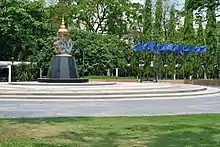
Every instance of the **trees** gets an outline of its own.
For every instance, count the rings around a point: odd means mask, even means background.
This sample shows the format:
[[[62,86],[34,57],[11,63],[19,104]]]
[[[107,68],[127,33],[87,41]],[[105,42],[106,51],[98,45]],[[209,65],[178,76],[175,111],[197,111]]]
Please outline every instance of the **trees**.
[[[217,33],[216,26],[216,21],[215,6],[211,7],[210,6],[207,10],[206,18],[207,20],[206,28],[205,32],[206,44],[208,48],[208,54],[209,56],[207,58],[208,71],[210,71],[209,73],[212,74],[211,71],[213,72],[215,72],[216,68],[218,64],[218,59],[219,61],[217,54],[218,56],[217,43],[217,36],[216,31]]]
[[[154,38],[156,41],[161,43],[161,41],[162,43],[164,39],[164,35],[162,27],[162,16],[163,18],[162,13],[163,12],[162,5],[162,0],[157,0],[156,5],[155,19],[154,30]]]
[[[104,35],[86,31],[75,29],[71,29],[70,32],[70,37],[72,41],[73,45],[73,50],[71,54],[76,57],[77,62],[79,67],[79,70],[82,71],[82,50],[84,50],[84,54],[85,68],[87,73],[91,74],[102,75],[106,73],[108,69],[118,68],[119,67],[123,69],[127,62],[126,60],[127,56],[127,51],[129,48],[128,44],[127,44],[123,41],[122,41],[117,37],[110,35]],[[44,68],[48,68],[51,59],[55,54],[55,52],[52,45],[53,45],[53,39],[51,38],[47,38],[49,39],[45,40],[47,45],[43,48],[42,49],[38,56],[37,61],[39,66]]]
[[[167,38],[168,36],[167,41],[170,43],[175,43],[177,38],[176,31],[176,23],[175,10],[173,5],[170,10],[170,19],[168,25],[168,34]]]
[[[205,45],[204,30],[203,31],[202,21],[202,17],[200,16],[196,19],[198,19],[198,24],[199,26],[197,30],[196,41],[197,45]]]
[[[45,21],[44,9],[44,5],[43,1],[26,2],[22,0],[9,0],[11,1],[5,0],[7,1],[0,1],[0,42],[1,49],[0,52],[0,60],[11,60],[11,57],[13,57],[17,60],[22,60],[20,61],[26,60],[29,55],[34,55],[38,52],[39,43],[42,38],[48,32],[47,27]]]
[[[81,29],[85,29],[91,32],[94,32],[104,34],[115,35],[120,37],[120,38],[127,34],[128,22],[131,16],[132,11],[131,7],[132,5],[130,1],[128,0],[121,1],[117,0],[101,0],[103,1],[97,0],[82,0],[77,3],[77,4],[75,8],[77,11],[75,11],[75,18],[77,22],[81,24]]]
[[[152,5],[151,0],[146,0],[143,10],[143,34],[144,42],[146,42],[152,40],[152,20],[153,22],[152,13]]]
[[[105,35],[79,30],[71,30],[70,35],[71,33],[71,38],[73,42],[73,46],[74,50],[72,53],[76,58],[79,64],[78,64],[80,69],[82,69],[82,62],[80,53],[83,48],[84,52],[85,68],[87,73],[101,75],[107,72],[108,69],[118,68],[119,66],[122,70],[124,68],[127,62],[126,60],[127,56],[127,52],[129,48],[128,44],[127,44],[123,41],[121,41],[118,37],[111,35]]]
[[[188,8],[189,7],[195,10],[195,9],[199,9],[208,8],[216,7],[220,6],[220,1],[218,0],[198,0],[200,1],[196,0],[190,0],[188,4]]]
[[[185,0],[185,8],[184,12],[185,16],[184,21],[183,38],[183,42],[185,45],[189,44],[193,45],[195,42],[195,32],[193,24],[193,11],[189,6],[188,8],[188,4],[190,0]]]
[[[74,50],[73,54],[76,55],[77,60],[81,65],[80,49],[85,48],[85,53],[86,69],[91,73],[95,73],[95,71],[105,72],[104,69],[109,68],[124,67],[127,62],[133,62],[134,73],[137,74],[139,67],[138,55],[132,53],[132,47],[137,41],[138,37],[143,36],[143,42],[154,40],[159,43],[172,43],[196,45],[203,45],[206,43],[208,48],[207,59],[207,64],[211,65],[214,58],[217,65],[217,56],[220,51],[216,50],[219,42],[219,36],[217,40],[216,15],[214,11],[217,7],[217,1],[205,0],[198,1],[190,0],[186,0],[184,14],[180,13],[176,13],[174,6],[171,7],[169,17],[167,12],[168,8],[168,1],[157,0],[156,5],[156,10],[153,9],[151,0],[146,0],[144,5],[137,3],[132,3],[128,0],[59,0],[57,4],[51,1],[52,5],[44,5],[44,0],[35,1],[13,0],[0,0],[0,54],[1,60],[9,60],[12,56],[17,60],[28,60],[28,56],[39,56],[36,59],[40,66],[47,67],[51,58],[54,54],[53,43],[61,21],[61,15],[64,14],[67,27],[74,33],[71,37],[74,43]],[[206,20],[198,18],[199,27],[196,34],[193,25],[193,10],[206,10],[202,8],[208,8]],[[149,66],[151,58],[149,55],[144,55],[142,59],[146,61],[145,65]],[[208,20],[204,35],[202,23]],[[184,26],[180,25],[180,20],[185,14]],[[189,56],[187,66],[191,66],[192,58]],[[171,62],[170,57],[166,60]],[[212,70],[210,65],[208,70]],[[145,71],[153,70],[149,68]],[[160,61],[164,60],[162,56]],[[167,23],[168,17],[170,21]]]

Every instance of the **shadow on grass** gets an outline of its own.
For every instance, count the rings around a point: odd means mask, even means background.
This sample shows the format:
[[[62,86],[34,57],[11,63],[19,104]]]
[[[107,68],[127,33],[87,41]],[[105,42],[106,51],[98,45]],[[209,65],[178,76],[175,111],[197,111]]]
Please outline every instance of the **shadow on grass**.
[[[80,146],[101,147],[117,147],[119,146],[116,141],[121,138],[121,135],[116,132],[111,131],[109,132],[102,133],[98,133],[91,131],[87,130],[83,130],[81,133],[72,131],[64,132],[58,136],[51,137],[54,138],[65,139],[70,140],[73,142],[68,145],[70,146]]]
[[[129,128],[125,128],[134,131],[138,130],[144,132],[156,132],[151,135],[155,136],[153,138],[146,146],[151,147],[202,147],[215,147],[220,146],[220,138],[215,137],[215,135],[220,135],[220,130],[218,126],[192,125],[178,124],[174,124],[176,125],[145,125],[140,125],[142,126],[135,125]]]
[[[200,126],[192,125],[177,124],[173,125],[168,125],[164,126],[160,125],[143,125],[141,126],[135,125],[129,128],[125,128],[121,130],[109,130],[105,131],[95,130],[82,130],[79,132],[72,131],[64,132],[56,136],[50,137],[50,139],[57,138],[62,139],[66,139],[72,142],[67,145],[63,147],[72,146],[77,146],[106,147],[117,147],[121,146],[119,141],[127,142],[127,146],[133,146],[129,142],[129,140],[134,140],[144,143],[140,146],[155,147],[190,147],[188,146],[195,147],[215,147],[220,146],[220,139],[214,136],[216,135],[220,135],[220,129],[210,126],[206,126],[198,125]],[[122,130],[126,131],[127,130],[134,131],[134,133],[127,134],[122,136]],[[150,133],[153,136],[149,136]],[[41,145],[43,144],[38,144]]]
[[[220,147],[220,126],[215,123],[211,124],[212,122],[195,125],[193,121],[187,124],[181,123],[172,123],[162,124],[164,123],[156,124],[152,123],[148,125],[133,125],[133,123],[118,124],[112,125],[102,125],[101,123],[87,126],[86,124],[83,129],[73,130],[62,132],[55,136],[51,136],[43,138],[40,142],[36,142],[31,146],[36,147],[40,146],[43,147],[56,147],[60,146],[65,147],[72,147],[77,146],[82,147],[86,146],[95,147],[120,147],[123,141],[123,146],[131,147],[132,146],[162,147]],[[74,118],[63,118],[55,119],[57,118],[43,119],[25,119],[23,122],[22,119],[13,119],[13,123],[43,123],[41,122],[50,123],[54,123],[88,121],[94,120],[96,118],[79,117]],[[52,143],[55,140],[61,142],[60,145]],[[62,144],[62,140],[67,142]],[[49,140],[52,142],[43,142]],[[139,141],[143,144],[138,144]]]

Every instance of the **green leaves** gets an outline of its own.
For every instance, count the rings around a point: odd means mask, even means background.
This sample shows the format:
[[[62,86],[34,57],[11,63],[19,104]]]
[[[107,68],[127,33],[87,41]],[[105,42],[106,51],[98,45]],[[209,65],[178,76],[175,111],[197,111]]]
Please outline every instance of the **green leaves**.
[[[154,30],[154,39],[156,39],[156,41],[160,43],[163,42],[164,38],[164,34],[162,26],[162,18],[163,18],[162,14],[163,10],[162,7],[162,0],[157,0],[156,5],[155,19]]]
[[[144,40],[145,42],[150,41],[151,41],[153,37],[151,36],[153,35],[152,32],[152,19],[153,21],[152,14],[152,4],[150,0],[146,0],[145,5],[143,9],[143,30]]]
[[[85,68],[84,66],[85,71],[83,72],[87,72],[91,74],[102,75],[106,73],[108,69],[118,68],[119,66],[122,70],[123,69],[127,62],[126,60],[127,58],[126,54],[129,48],[129,47],[125,42],[121,41],[118,37],[107,35],[103,35],[75,29],[71,29],[70,32],[70,37],[72,41],[73,45],[73,49],[72,54],[76,58],[78,66],[79,66],[79,70],[82,71],[83,65],[82,55],[82,50],[84,50],[84,58]],[[41,43],[45,45],[43,47],[41,50],[38,55],[37,60],[37,62],[39,67],[48,68],[51,59],[55,54],[55,52],[53,46],[53,37],[49,37]]]
[[[168,42],[171,43],[176,43],[177,39],[176,30],[176,23],[175,10],[173,5],[172,8],[170,10],[170,19],[168,25]]]
[[[184,11],[185,15],[184,22],[183,37],[183,42],[185,45],[190,44],[192,45],[195,44],[195,32],[193,24],[194,19],[193,15],[193,11],[190,9],[186,7]],[[189,0],[185,0],[185,5],[187,5]]]
[[[1,57],[1,60],[10,60],[12,56],[17,60],[26,60],[28,55],[33,55],[37,53],[37,47],[38,49],[37,41],[38,39],[43,37],[45,33],[44,31],[48,32],[47,31],[46,27],[44,24],[44,6],[42,1],[28,2],[26,2],[22,0],[8,0],[4,1],[1,1],[0,4],[1,9],[2,7],[0,14],[0,45],[2,48],[0,53]],[[5,53],[9,53],[7,54],[5,56]]]
[[[202,24],[202,18],[200,17],[198,18],[198,22],[199,28],[197,30],[197,36],[196,37],[198,46],[199,45],[205,45],[205,41],[204,38],[205,40],[204,36],[204,32]]]

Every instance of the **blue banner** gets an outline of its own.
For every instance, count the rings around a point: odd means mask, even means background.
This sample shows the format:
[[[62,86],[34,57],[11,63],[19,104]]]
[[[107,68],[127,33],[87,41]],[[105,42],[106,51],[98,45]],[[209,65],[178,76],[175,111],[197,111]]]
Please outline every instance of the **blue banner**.
[[[203,53],[207,52],[206,46],[198,46],[188,45],[185,47],[182,43],[181,45],[175,44],[159,44],[161,43],[155,44],[155,42],[154,41],[150,41],[143,44],[137,44],[133,47],[134,51],[140,51],[153,52],[157,54],[173,52],[173,54],[177,56],[183,54],[183,53],[185,54],[198,53]]]
[[[144,47],[144,51],[149,51],[150,52],[154,50],[154,45],[155,47],[154,42],[155,41],[150,41],[146,43],[145,42],[143,49]]]
[[[134,51],[143,51],[143,45],[142,44],[138,44],[133,47]]]

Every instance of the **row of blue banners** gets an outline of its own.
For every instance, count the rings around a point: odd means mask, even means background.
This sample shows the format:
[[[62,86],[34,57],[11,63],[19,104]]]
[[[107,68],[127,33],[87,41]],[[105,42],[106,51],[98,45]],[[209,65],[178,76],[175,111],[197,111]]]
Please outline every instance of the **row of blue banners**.
[[[182,44],[183,45],[173,44],[157,44],[153,41],[149,41],[149,42],[142,44],[137,44],[133,47],[134,51],[141,51],[152,52],[159,55],[159,54],[164,53],[168,53],[173,52],[173,54],[177,56],[183,54],[197,53],[198,54],[207,52],[207,50],[206,46],[197,46],[189,45],[185,46]]]

